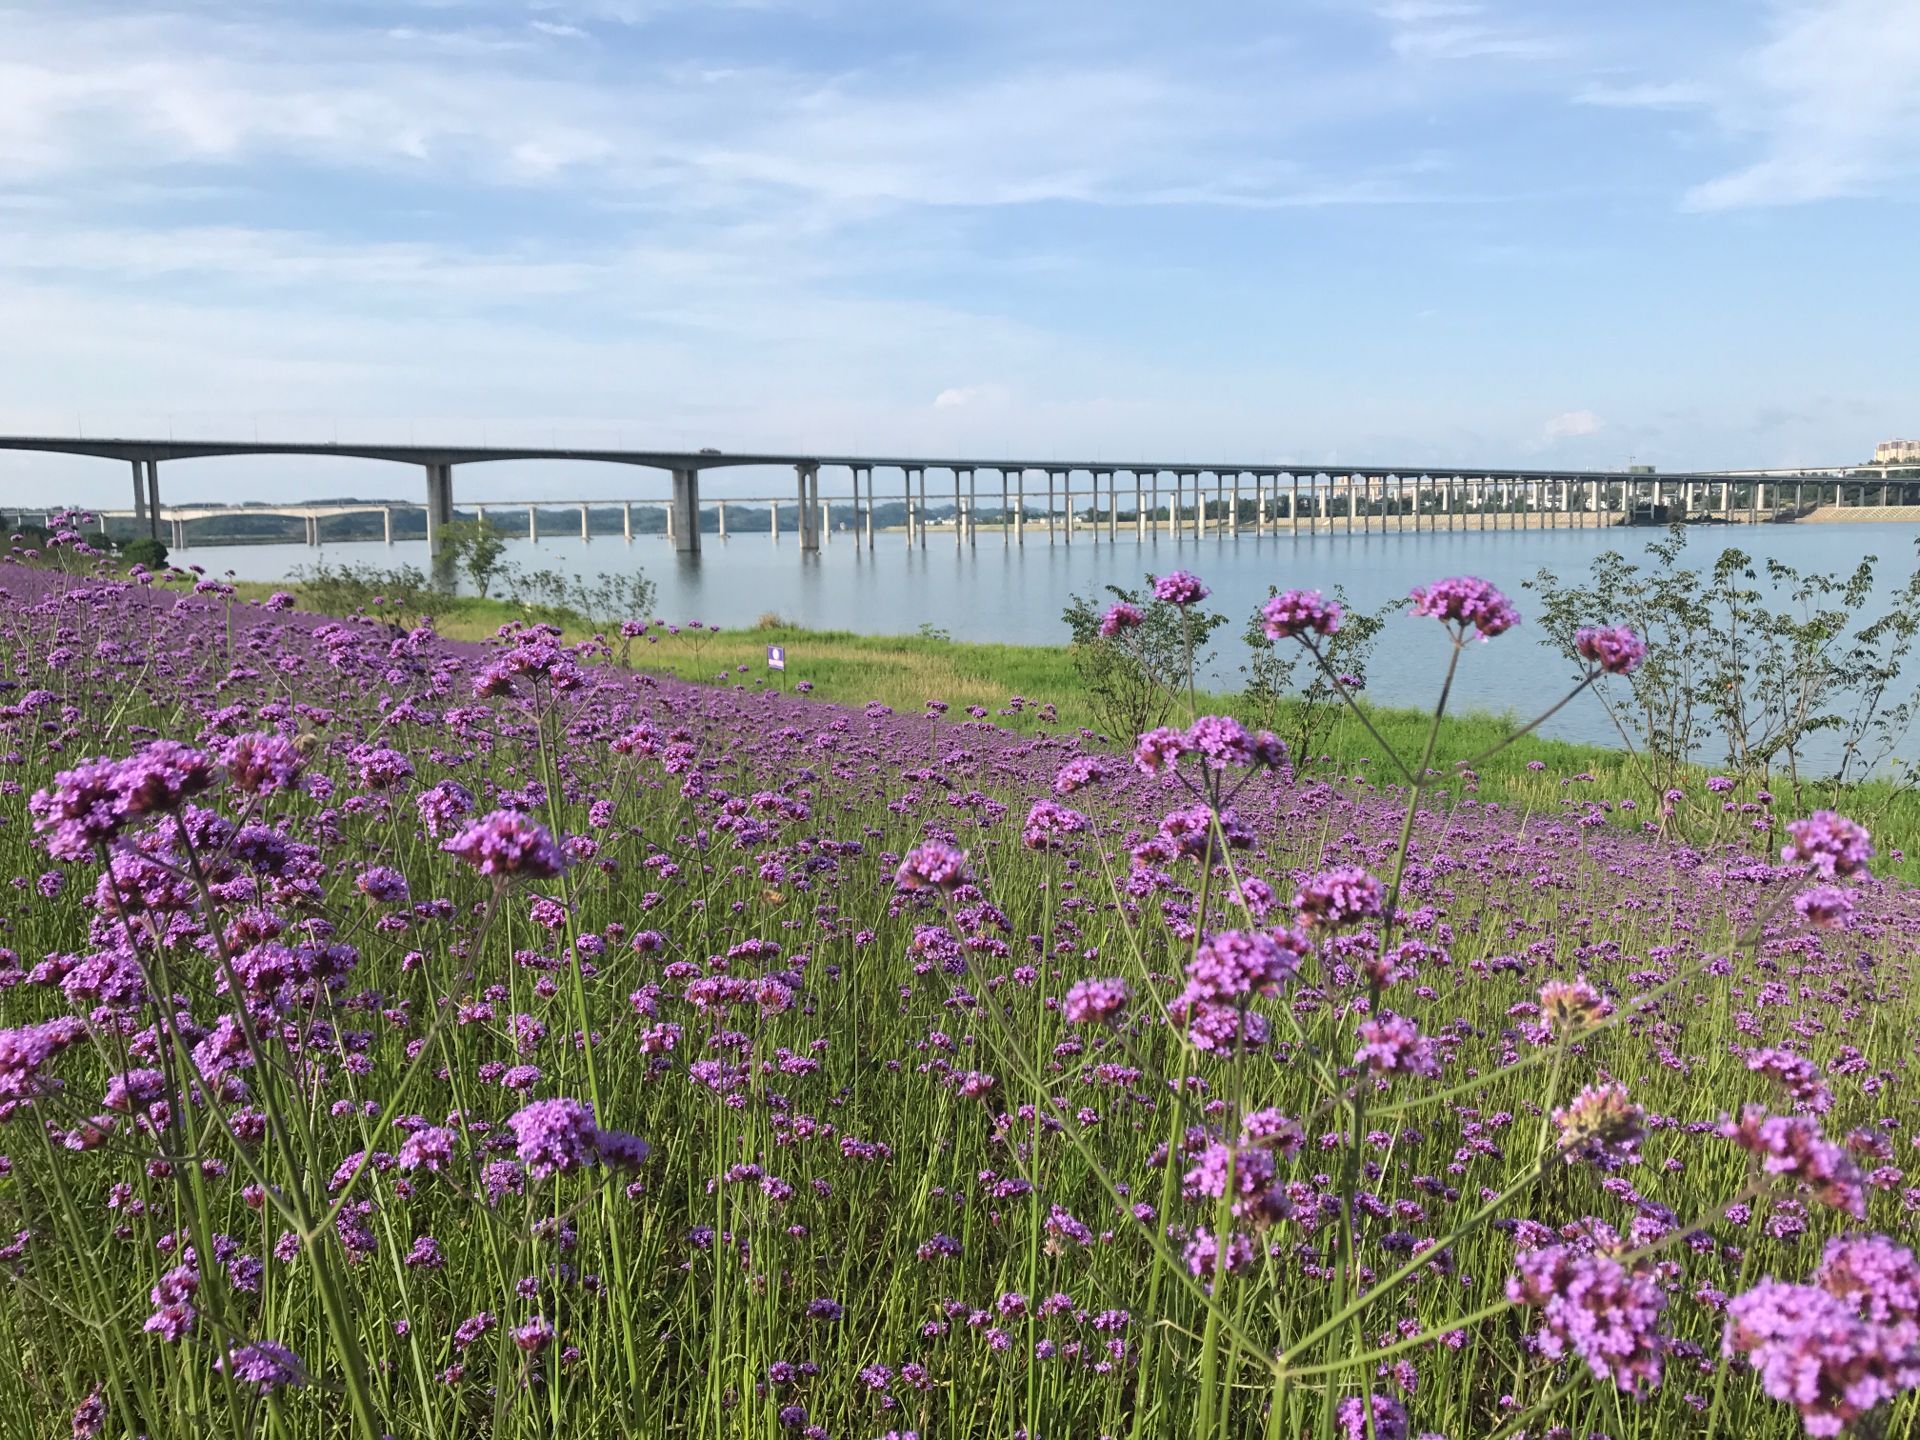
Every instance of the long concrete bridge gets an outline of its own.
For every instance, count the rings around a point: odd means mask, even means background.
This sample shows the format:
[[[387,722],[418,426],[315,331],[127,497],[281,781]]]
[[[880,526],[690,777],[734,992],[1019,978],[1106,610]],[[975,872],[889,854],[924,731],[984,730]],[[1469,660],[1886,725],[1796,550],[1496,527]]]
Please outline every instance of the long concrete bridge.
[[[102,458],[132,466],[132,508],[108,512],[184,546],[189,521],[227,515],[304,517],[309,543],[318,543],[320,519],[330,516],[380,512],[390,541],[394,509],[424,508],[429,545],[437,554],[443,529],[454,519],[454,468],[501,461],[595,462],[659,471],[667,493],[605,501],[487,501],[473,511],[527,508],[530,534],[538,534],[538,510],[579,507],[584,538],[590,510],[621,506],[629,539],[634,506],[665,506],[667,532],[678,552],[698,553],[701,541],[700,475],[712,469],[791,468],[796,479],[792,498],[736,496],[716,501],[723,536],[726,506],[768,505],[768,525],[777,539],[781,504],[794,504],[801,551],[816,551],[830,531],[832,497],[821,499],[821,471],[846,472],[855,543],[873,544],[877,505],[899,501],[909,540],[924,545],[934,522],[930,507],[951,501],[950,527],[957,545],[977,543],[983,476],[1004,545],[1025,543],[1029,524],[1044,524],[1047,539],[1119,539],[1123,501],[1136,540],[1154,533],[1256,533],[1583,527],[1672,519],[1760,523],[1801,518],[1836,505],[1892,507],[1920,501],[1920,465],[1850,465],[1785,469],[1675,472],[1407,466],[823,455],[651,450],[19,436],[0,436],[0,449]],[[344,504],[162,506],[158,467],[166,460],[271,456],[355,458],[415,467],[425,474],[425,500]],[[883,491],[876,473],[898,479]],[[929,498],[929,473],[943,477]]]

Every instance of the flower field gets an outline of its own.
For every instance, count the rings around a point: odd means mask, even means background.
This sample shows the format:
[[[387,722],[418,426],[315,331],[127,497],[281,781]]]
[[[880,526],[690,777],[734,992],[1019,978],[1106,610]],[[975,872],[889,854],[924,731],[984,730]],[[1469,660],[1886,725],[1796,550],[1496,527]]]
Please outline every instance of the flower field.
[[[938,703],[913,714],[635,674],[606,642],[567,647],[536,626],[473,645],[381,622],[7,565],[0,838],[15,876],[0,935],[0,1347],[0,1435],[769,1437],[1648,1437],[1920,1434],[1920,1201],[1914,973],[1920,894],[1872,877],[1870,837],[1842,817],[1731,803],[1724,843],[1693,849],[1577,813],[1525,817],[1429,788],[1428,756],[1382,756],[1370,782],[1323,773],[1227,718],[1194,715],[1116,747],[1080,731],[1021,736]],[[1491,585],[1448,579],[1417,591],[1408,616],[1463,666],[1519,618]],[[1270,603],[1270,634],[1309,647],[1341,623],[1337,606],[1291,591]],[[1582,632],[1583,688],[1632,669],[1645,647],[1622,629]],[[1172,575],[1158,601],[1193,604],[1205,585]]]

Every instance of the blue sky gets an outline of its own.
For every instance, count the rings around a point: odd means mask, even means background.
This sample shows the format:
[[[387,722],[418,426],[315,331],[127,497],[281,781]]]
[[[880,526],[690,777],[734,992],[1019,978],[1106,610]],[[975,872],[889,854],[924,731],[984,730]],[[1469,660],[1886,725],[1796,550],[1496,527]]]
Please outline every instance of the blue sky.
[[[1516,4],[1490,0],[1268,0],[1264,3],[558,0],[196,0],[0,6],[0,430],[502,441],[1436,464],[1729,466],[1842,462],[1920,426],[1920,2],[1899,0]],[[246,486],[259,495],[416,489],[341,463],[249,462]],[[122,478],[108,468],[0,456],[3,494],[50,474],[88,499],[117,500]],[[528,470],[462,483],[462,493],[615,493],[621,484]],[[191,467],[190,489],[232,482],[234,461]]]

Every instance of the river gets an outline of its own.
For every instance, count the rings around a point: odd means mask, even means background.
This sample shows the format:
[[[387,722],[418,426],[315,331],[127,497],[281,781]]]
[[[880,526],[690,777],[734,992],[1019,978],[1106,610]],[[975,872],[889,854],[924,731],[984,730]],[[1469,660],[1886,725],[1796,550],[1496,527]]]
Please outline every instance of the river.
[[[1208,679],[1216,686],[1236,688],[1245,652],[1238,638],[1241,624],[1274,586],[1330,590],[1341,584],[1359,607],[1374,607],[1425,581],[1456,574],[1481,575],[1506,589],[1526,616],[1534,598],[1521,584],[1543,568],[1572,580],[1609,547],[1638,558],[1665,532],[1653,528],[1358,535],[1122,538],[1116,545],[1081,533],[1069,547],[1030,529],[1024,548],[1004,546],[998,531],[983,531],[972,547],[955,547],[951,532],[934,532],[924,549],[909,546],[903,533],[881,533],[871,553],[840,531],[817,557],[801,557],[794,534],[705,536],[698,560],[678,557],[663,538],[550,538],[507,541],[507,563],[594,575],[642,570],[658,584],[658,617],[740,628],[769,613],[811,628],[910,634],[927,625],[958,639],[1048,645],[1066,642],[1061,613],[1069,598],[1110,584],[1137,585],[1146,571],[1192,570],[1213,588],[1210,606],[1229,614]],[[1776,558],[1803,571],[1848,571],[1867,553],[1881,557],[1876,614],[1911,569],[1914,538],[1906,526],[1883,524],[1692,528],[1688,564],[1705,569],[1727,547]],[[1460,705],[1530,714],[1557,696],[1570,667],[1523,624],[1521,629],[1469,650],[1455,686]],[[426,544],[417,542],[197,547],[175,553],[174,561],[249,580],[285,580],[296,568],[316,563],[427,566]],[[1381,703],[1426,706],[1441,683],[1446,647],[1433,623],[1398,617],[1384,631],[1368,670],[1369,695]],[[1615,744],[1618,736],[1597,700],[1585,696],[1543,726],[1543,734]],[[804,646],[789,651],[794,674],[804,674]],[[1920,743],[1910,736],[1900,754],[1920,759]]]

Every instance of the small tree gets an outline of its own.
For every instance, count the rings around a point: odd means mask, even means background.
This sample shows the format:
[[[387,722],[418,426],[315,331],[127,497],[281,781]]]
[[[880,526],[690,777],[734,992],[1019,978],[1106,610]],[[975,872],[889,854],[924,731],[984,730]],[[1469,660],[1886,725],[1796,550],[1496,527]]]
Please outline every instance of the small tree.
[[[464,571],[481,597],[486,597],[500,566],[505,550],[505,538],[488,517],[481,516],[470,520],[462,519],[449,522],[440,532],[443,552],[454,566]]]

